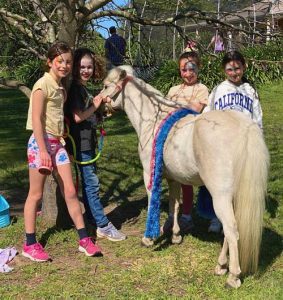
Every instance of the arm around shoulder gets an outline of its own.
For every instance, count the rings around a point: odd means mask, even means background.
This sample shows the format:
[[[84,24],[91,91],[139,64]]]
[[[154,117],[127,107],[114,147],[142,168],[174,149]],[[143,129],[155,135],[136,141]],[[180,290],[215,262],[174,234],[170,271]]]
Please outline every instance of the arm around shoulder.
[[[171,99],[172,98],[174,94],[173,91],[174,87],[171,87],[168,92],[166,96],[166,98]]]
[[[256,91],[255,90],[255,95],[253,103],[253,113],[252,117],[253,119],[258,125],[262,130],[263,128],[262,118],[263,116],[262,109],[260,104],[259,97]]]
[[[209,95],[208,98],[208,103],[206,107],[204,108],[203,112],[206,112],[214,110],[214,104],[216,91],[217,87],[215,87]]]

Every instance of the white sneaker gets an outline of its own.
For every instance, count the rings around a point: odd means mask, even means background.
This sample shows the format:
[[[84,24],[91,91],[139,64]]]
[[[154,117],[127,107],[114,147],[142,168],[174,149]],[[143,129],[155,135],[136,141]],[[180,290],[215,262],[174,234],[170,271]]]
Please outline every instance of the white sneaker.
[[[218,218],[214,218],[210,221],[210,225],[208,229],[208,232],[219,233],[220,233],[221,229],[222,229],[222,225]]]
[[[109,222],[107,226],[103,227],[98,227],[96,232],[98,237],[104,237],[111,241],[121,241],[126,239],[126,235],[123,233],[117,230],[115,226],[110,222]]]

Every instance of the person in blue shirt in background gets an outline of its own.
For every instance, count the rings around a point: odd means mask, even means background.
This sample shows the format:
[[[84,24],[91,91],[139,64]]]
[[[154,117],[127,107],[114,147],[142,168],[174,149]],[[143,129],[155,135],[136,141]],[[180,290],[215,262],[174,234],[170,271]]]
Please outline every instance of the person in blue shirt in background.
[[[111,35],[105,42],[105,55],[108,61],[108,64],[107,69],[110,69],[116,66],[118,66],[123,65],[126,52],[126,43],[125,39],[117,34],[116,30],[117,29],[113,26],[109,28],[109,31]]]

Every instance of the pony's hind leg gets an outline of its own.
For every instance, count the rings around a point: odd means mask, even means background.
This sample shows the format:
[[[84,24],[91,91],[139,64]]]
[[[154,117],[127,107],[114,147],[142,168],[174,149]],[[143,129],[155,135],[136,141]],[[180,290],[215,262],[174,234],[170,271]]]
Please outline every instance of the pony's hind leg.
[[[215,274],[218,275],[224,275],[227,273],[228,269],[228,259],[227,255],[228,249],[228,243],[226,238],[224,236],[224,240],[223,244],[222,249],[218,258],[218,263],[215,269]]]
[[[180,229],[178,221],[178,216],[180,204],[179,201],[175,200],[174,213],[173,224],[172,233],[173,231],[172,239],[172,243],[175,244],[180,244],[182,241],[182,237],[180,233]]]
[[[239,277],[241,272],[239,262],[238,242],[239,238],[239,234],[237,228],[236,220],[234,214],[232,202],[232,196],[229,196],[227,192],[225,195],[217,196],[213,198],[213,203],[216,215],[219,218],[223,225],[223,229],[225,237],[224,244],[218,260],[218,264],[216,268],[217,271],[221,272],[222,267],[227,263],[227,244],[229,249],[229,275],[226,284],[227,287],[236,288],[240,287],[241,283]],[[220,265],[220,270],[218,269]]]
[[[172,238],[172,243],[175,244],[180,244],[182,241],[182,237],[180,233],[180,228],[178,222],[178,217],[180,205],[180,191],[181,187],[180,183],[177,182],[172,180],[167,180],[169,188],[169,209],[171,214],[173,214],[173,224],[172,233],[173,231]]]

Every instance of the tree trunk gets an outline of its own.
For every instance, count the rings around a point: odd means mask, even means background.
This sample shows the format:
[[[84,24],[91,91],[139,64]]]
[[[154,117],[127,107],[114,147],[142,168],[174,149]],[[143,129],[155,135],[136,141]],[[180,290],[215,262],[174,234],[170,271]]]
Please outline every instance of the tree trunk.
[[[66,42],[69,46],[74,47],[75,47],[78,41],[78,37],[81,25],[80,22],[76,16],[76,10],[75,1],[71,1],[70,0],[66,1],[59,1],[60,5],[58,5],[57,14],[60,21],[60,23],[58,31],[58,40],[60,40]]]
[[[71,227],[73,223],[69,215],[67,207],[64,199],[61,193],[59,186],[56,179],[53,174],[49,176],[48,175],[45,183],[44,188],[42,203],[42,216],[45,221],[52,226],[54,226],[65,229]]]

